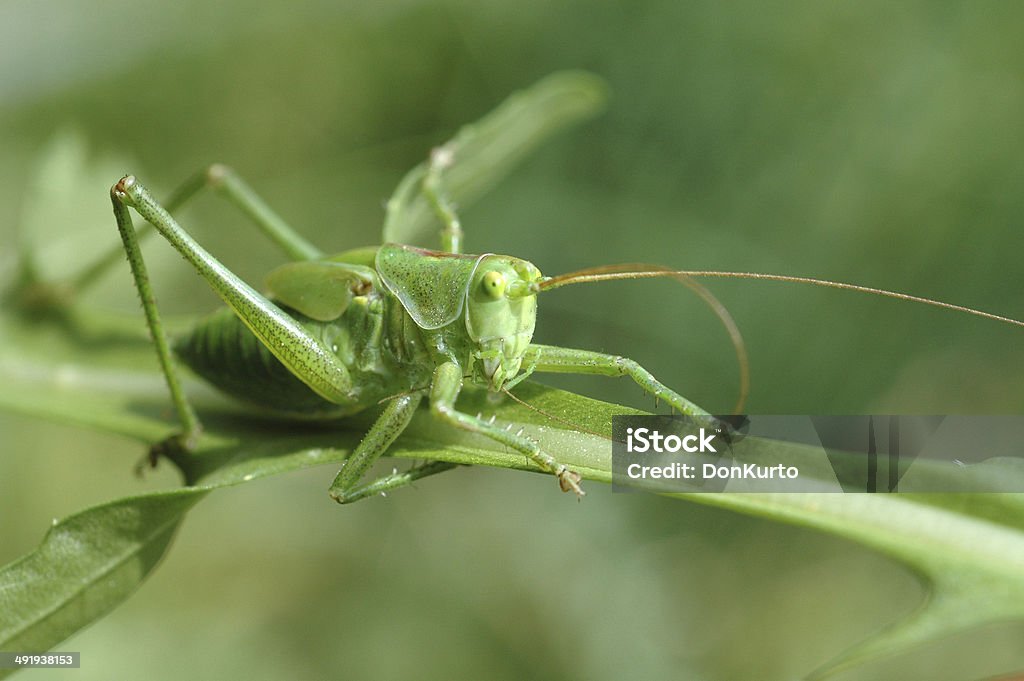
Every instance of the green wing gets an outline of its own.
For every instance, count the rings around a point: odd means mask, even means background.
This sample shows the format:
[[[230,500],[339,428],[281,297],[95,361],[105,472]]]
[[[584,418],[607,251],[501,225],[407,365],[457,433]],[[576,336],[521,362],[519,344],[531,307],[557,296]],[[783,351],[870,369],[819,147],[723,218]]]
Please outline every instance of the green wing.
[[[398,244],[384,244],[376,253],[376,269],[382,283],[400,302],[418,326],[428,330],[440,328],[457,319],[463,310],[470,282],[479,263],[485,256],[451,254],[426,250]]]
[[[318,321],[331,321],[341,316],[355,296],[369,290],[375,282],[374,272],[371,268],[346,263],[327,261],[302,261],[285,264],[270,272],[266,279],[266,285],[274,299]]]

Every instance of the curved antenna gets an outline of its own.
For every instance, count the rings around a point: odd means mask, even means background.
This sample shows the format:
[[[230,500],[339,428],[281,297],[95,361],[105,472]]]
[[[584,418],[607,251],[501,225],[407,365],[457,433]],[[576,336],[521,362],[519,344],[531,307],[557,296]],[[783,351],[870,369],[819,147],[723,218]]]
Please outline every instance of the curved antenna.
[[[537,285],[539,291],[551,289],[570,284],[625,279],[655,278],[669,276],[680,277],[749,279],[805,284],[871,294],[910,302],[919,303],[963,313],[1024,328],[1024,321],[972,308],[923,297],[882,289],[816,278],[752,272],[740,272],[709,270],[669,270],[643,265],[633,271],[604,270],[606,268],[590,268],[546,279]]]
[[[722,303],[704,286],[695,280],[690,272],[672,269],[664,266],[644,263],[627,263],[593,267],[545,279],[535,285],[538,292],[572,284],[614,280],[648,278],[673,278],[687,287],[703,300],[718,318],[727,332],[734,349],[739,368],[739,393],[732,413],[741,414],[749,394],[750,382],[749,360],[744,340],[738,327],[731,315]]]

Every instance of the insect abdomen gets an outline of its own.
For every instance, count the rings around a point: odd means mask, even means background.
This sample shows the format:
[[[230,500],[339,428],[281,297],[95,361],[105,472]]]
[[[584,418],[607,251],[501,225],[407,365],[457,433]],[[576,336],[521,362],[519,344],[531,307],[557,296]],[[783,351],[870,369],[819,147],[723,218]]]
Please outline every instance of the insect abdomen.
[[[338,416],[358,410],[350,405],[346,407],[333,404],[322,398],[290,372],[255,336],[230,309],[224,307],[200,322],[192,332],[176,341],[174,351],[190,369],[216,387],[233,397],[277,411],[313,416]]]

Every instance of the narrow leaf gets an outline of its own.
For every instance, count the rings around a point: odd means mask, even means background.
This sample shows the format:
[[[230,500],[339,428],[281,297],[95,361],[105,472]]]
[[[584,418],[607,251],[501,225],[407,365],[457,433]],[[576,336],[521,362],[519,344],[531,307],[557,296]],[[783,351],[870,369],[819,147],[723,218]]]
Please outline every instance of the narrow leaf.
[[[11,651],[45,651],[105,614],[130,595],[153,569],[165,553],[184,514],[204,494],[196,489],[119,500],[78,513],[55,524],[46,535],[40,547],[24,558],[0,570],[0,649]],[[0,670],[0,678],[7,676],[15,669]]]
[[[500,181],[548,138],[567,127],[593,116],[603,108],[606,97],[606,86],[600,78],[586,72],[566,71],[550,75],[527,89],[513,94],[498,107],[479,121],[462,127],[445,146],[452,154],[452,164],[443,174],[443,188],[451,201],[461,206],[468,205]],[[431,208],[420,191],[428,167],[425,161],[408,172],[388,201],[382,241],[432,247],[436,245],[437,223]]]

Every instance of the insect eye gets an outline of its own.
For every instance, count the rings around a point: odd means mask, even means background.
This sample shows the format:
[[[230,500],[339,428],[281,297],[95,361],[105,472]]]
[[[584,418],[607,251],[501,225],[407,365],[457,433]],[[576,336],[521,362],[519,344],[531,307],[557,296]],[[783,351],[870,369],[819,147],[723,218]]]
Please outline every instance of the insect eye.
[[[482,281],[482,286],[485,294],[492,299],[496,299],[500,298],[504,295],[507,285],[506,278],[500,272],[492,270],[484,274]]]

